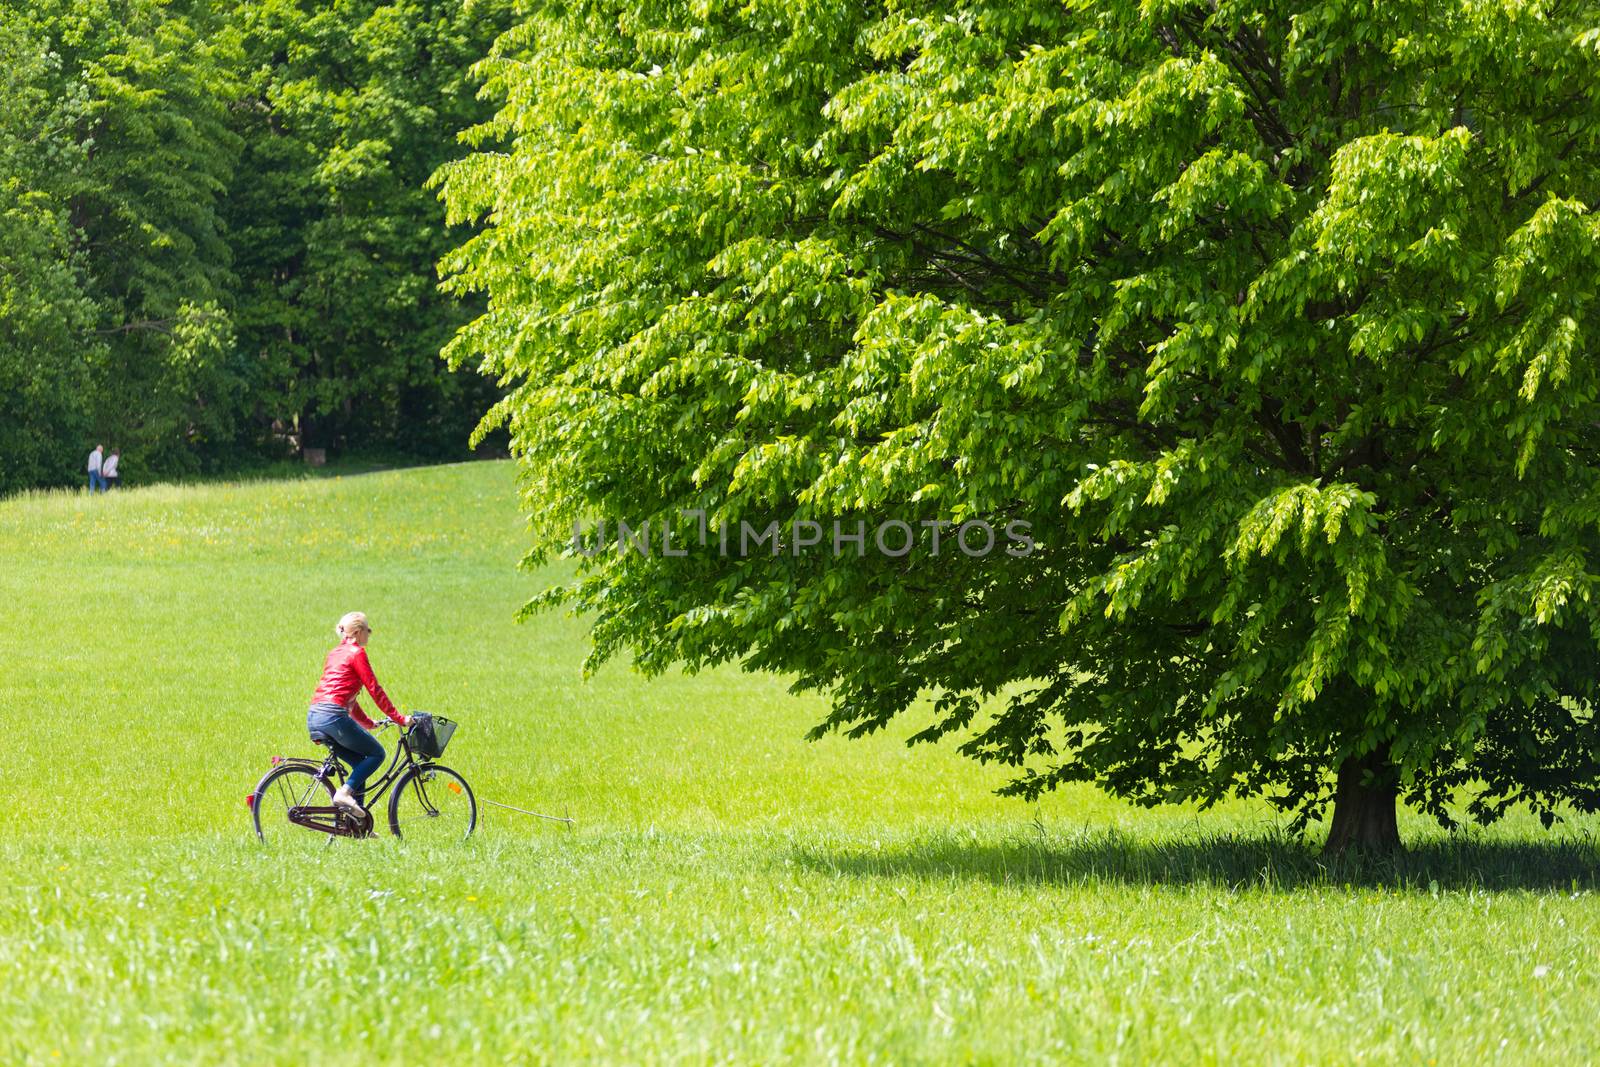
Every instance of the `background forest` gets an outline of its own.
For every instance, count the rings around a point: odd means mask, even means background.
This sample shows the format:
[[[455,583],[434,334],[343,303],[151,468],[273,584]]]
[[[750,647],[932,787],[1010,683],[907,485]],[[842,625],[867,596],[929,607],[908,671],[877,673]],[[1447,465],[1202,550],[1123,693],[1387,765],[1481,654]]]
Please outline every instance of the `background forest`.
[[[471,304],[438,293],[435,263],[463,234],[445,228],[443,209],[424,183],[442,162],[463,154],[456,134],[489,116],[467,71],[510,22],[510,0],[332,0],[0,0],[0,492],[77,482],[92,443],[122,448],[125,469],[135,480],[233,471],[309,446],[341,453],[441,459],[464,455],[469,432],[497,393],[491,380],[452,372],[437,356],[446,338],[477,313]]]

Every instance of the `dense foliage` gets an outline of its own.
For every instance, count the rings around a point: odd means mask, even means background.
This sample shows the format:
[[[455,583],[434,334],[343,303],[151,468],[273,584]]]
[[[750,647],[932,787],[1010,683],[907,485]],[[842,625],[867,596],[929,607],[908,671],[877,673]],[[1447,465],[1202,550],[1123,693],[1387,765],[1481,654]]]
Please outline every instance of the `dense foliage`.
[[[1600,405],[1593,345],[1600,260],[1600,11],[1593,2],[1505,2],[910,0],[874,6],[835,0],[575,0],[546,4],[483,67],[502,109],[479,133],[482,150],[443,175],[454,218],[492,223],[447,260],[456,289],[487,294],[489,310],[453,341],[455,358],[481,357],[520,383],[490,419],[510,424],[546,556],[568,541],[573,519],[672,520],[703,509],[713,529],[792,518],[1030,520],[1039,545],[1031,555],[829,553],[601,552],[546,598],[593,612],[596,660],[630,648],[645,669],[736,660],[833,695],[824,729],[875,730],[930,693],[935,713],[918,740],[957,734],[970,755],[1015,766],[1020,795],[1083,779],[1148,804],[1264,794],[1306,823],[1339,795],[1329,846],[1393,846],[1395,796],[1448,822],[1459,807],[1486,822],[1522,800],[1542,815],[1599,805],[1594,668],[1600,629]]]
[[[0,391],[0,490],[77,481],[91,444],[121,445],[135,478],[228,468],[297,443],[437,456],[462,454],[471,424],[494,396],[490,383],[448,373],[438,348],[470,311],[437,297],[434,262],[448,243],[441,207],[422,184],[436,166],[458,152],[455,133],[486,115],[465,78],[467,68],[509,24],[509,0],[474,3],[354,0],[314,6],[263,0],[0,0]]]
[[[227,204],[242,297],[235,315],[242,348],[258,360],[261,411],[285,422],[298,420],[307,444],[393,447],[427,455],[460,453],[480,413],[497,396],[488,380],[447,373],[438,351],[470,312],[439,293],[432,265],[452,243],[437,199],[423,184],[441,163],[461,153],[455,135],[487,114],[466,72],[510,22],[508,0],[398,0],[392,3],[340,2],[308,8],[295,0],[250,0],[236,15],[250,69],[239,112],[245,147]]]
[[[82,297],[79,266],[73,253],[70,224],[62,200],[50,193],[56,174],[82,164],[82,148],[62,134],[81,116],[83,99],[51,91],[60,57],[40,52],[17,24],[0,19],[0,157],[0,356],[0,488],[46,482],[70,469],[88,425],[84,391],[90,361],[79,345],[95,323],[93,305]]]

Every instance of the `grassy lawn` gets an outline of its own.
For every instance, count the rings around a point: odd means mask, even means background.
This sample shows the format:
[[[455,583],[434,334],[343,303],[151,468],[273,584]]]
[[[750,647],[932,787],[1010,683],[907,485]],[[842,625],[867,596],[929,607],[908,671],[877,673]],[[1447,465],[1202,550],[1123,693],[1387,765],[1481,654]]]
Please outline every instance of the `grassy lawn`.
[[[1264,806],[1143,811],[1076,789],[1031,806],[991,795],[1004,773],[903,741],[920,719],[866,742],[802,740],[822,708],[773,679],[726,671],[645,681],[617,664],[582,682],[583,621],[549,616],[514,625],[515,608],[551,576],[516,572],[522,541],[509,464],[489,463],[334,478],[0,501],[0,706],[7,718],[0,774],[0,1063],[836,1063],[1585,1061],[1593,1057],[1600,911],[1592,819],[1546,834],[1527,818],[1453,841],[1415,818],[1401,825],[1415,852],[1396,870],[1323,869],[1311,847],[1283,839]],[[372,661],[400,706],[442,712],[463,723],[447,756],[485,798],[576,817],[574,831],[490,808],[471,843],[431,849],[391,840],[339,842],[310,856],[265,851],[249,837],[245,797],[274,754],[311,754],[303,714],[339,614],[358,607],[373,619]]]

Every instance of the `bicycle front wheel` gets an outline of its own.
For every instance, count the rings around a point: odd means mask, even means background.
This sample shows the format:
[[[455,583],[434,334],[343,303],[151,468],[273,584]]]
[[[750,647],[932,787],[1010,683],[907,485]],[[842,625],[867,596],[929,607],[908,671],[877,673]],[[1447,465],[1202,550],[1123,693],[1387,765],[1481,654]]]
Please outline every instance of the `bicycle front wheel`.
[[[329,807],[333,791],[332,783],[318,777],[318,768],[303,764],[287,763],[273,769],[257,785],[251,804],[254,830],[260,840],[275,846],[294,844],[306,846],[326,845],[328,839],[325,834],[290,821],[289,814],[293,808]]]
[[[392,834],[407,840],[441,844],[464,840],[476,827],[477,806],[474,794],[463,777],[449,768],[436,765],[420,765],[411,769],[397,784],[389,802],[389,820]]]

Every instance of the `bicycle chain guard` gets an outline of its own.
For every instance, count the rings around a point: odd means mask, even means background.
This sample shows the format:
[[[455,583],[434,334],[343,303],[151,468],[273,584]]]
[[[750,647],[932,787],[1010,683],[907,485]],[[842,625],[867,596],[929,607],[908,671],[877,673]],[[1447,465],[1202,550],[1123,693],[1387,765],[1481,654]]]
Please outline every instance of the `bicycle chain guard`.
[[[334,836],[362,837],[371,836],[374,824],[371,812],[367,810],[362,820],[357,820],[338,807],[295,806],[288,810],[288,820],[294,824]]]

